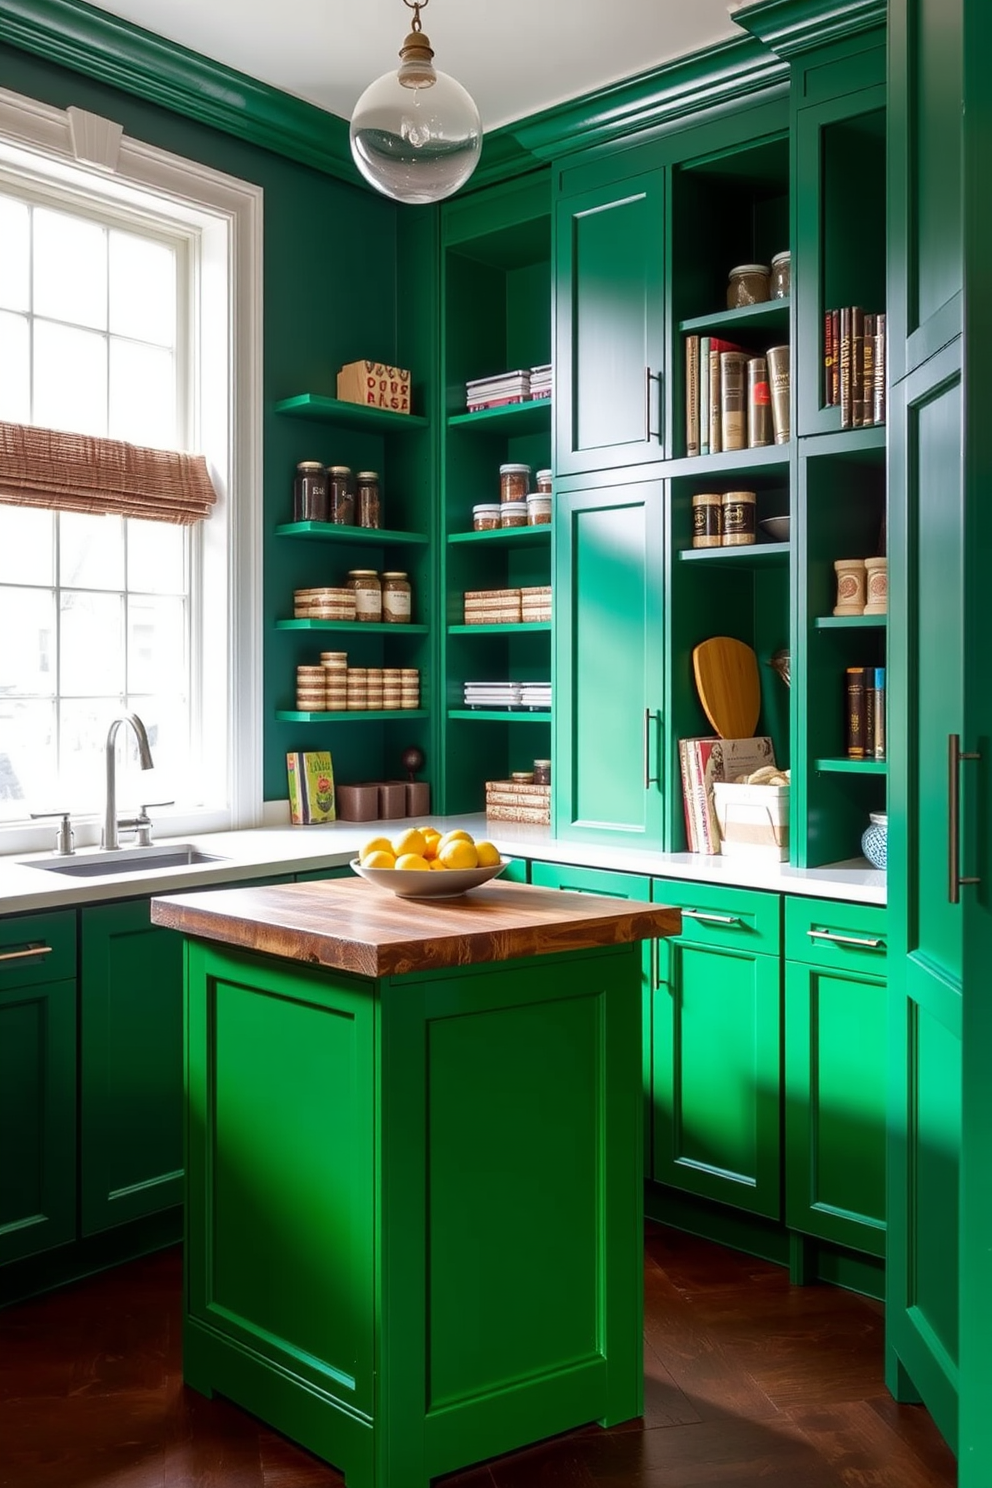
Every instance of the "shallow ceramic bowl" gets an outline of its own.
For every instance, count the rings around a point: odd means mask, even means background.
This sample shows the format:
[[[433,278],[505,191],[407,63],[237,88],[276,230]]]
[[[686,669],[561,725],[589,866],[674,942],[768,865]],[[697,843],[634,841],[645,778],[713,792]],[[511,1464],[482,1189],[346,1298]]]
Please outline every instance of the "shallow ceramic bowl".
[[[778,542],[788,542],[790,537],[790,519],[788,515],[765,518],[760,521],[760,525],[771,540]]]
[[[425,871],[364,868],[356,858],[350,865],[354,872],[377,887],[402,898],[435,899],[458,897],[482,885],[499,875],[507,865],[507,860],[501,860],[499,864],[471,869]]]

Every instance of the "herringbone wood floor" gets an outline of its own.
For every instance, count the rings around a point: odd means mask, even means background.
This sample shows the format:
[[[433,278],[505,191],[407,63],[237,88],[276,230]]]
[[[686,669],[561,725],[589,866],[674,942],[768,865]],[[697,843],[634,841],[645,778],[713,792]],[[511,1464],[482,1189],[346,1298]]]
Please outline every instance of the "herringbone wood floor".
[[[879,1305],[826,1286],[791,1288],[782,1269],[651,1224],[645,1246],[646,1330],[646,1403],[644,1420],[610,1431],[588,1427],[439,1482],[446,1488],[732,1488],[948,1488],[956,1481],[953,1459],[923,1408],[896,1405],[882,1383],[882,1312]],[[0,1313],[0,1485],[4,1488],[342,1488],[339,1474],[222,1399],[206,1400],[182,1385],[180,1369],[181,1253],[174,1248]]]

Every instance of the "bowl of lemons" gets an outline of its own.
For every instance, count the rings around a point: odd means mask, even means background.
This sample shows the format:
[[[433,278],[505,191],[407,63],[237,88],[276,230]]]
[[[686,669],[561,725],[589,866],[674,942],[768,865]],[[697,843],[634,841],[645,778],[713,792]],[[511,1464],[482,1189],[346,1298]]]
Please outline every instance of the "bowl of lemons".
[[[476,841],[469,832],[458,828],[443,834],[431,825],[408,828],[396,838],[374,837],[364,844],[358,857],[350,862],[353,871],[379,888],[405,898],[441,899],[460,896],[495,878],[507,865],[496,847],[489,841]]]

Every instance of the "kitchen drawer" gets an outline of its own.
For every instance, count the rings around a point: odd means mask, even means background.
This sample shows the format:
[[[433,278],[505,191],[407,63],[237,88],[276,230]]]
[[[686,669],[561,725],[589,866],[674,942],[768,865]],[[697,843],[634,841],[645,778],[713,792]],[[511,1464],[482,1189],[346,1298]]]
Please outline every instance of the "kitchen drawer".
[[[886,926],[886,910],[882,907],[789,896],[785,902],[785,959],[830,968],[869,971],[884,976],[887,949]]]
[[[780,949],[780,896],[774,893],[745,889],[720,887],[655,878],[652,885],[652,902],[670,904],[683,909],[682,930],[678,939],[681,943],[711,946],[724,946],[778,956]]]
[[[76,915],[72,909],[7,918],[0,920],[0,988],[37,985],[42,983],[76,978]]]
[[[569,865],[540,862],[531,862],[531,884],[562,890],[596,894],[623,899],[651,901],[651,880],[644,876]]]

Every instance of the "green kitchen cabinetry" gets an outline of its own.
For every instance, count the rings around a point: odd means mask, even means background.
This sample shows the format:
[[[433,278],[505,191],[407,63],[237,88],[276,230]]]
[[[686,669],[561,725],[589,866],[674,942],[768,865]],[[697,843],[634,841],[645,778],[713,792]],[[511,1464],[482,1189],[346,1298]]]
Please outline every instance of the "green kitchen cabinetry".
[[[673,1187],[775,1220],[781,1215],[780,1076],[780,897],[776,894],[655,879],[652,885],[653,901],[678,905],[683,915],[682,935],[657,943],[656,975],[652,991],[652,1083],[654,1118],[652,1178]]]
[[[785,1216],[789,1229],[883,1258],[885,1254],[885,1177],[887,1073],[886,910],[874,907],[792,897],[785,900]]]
[[[466,682],[551,683],[552,625],[549,619],[467,623],[465,593],[547,588],[551,585],[552,524],[477,531],[473,529],[473,506],[501,502],[500,466],[509,462],[530,467],[529,489],[534,492],[536,471],[551,468],[551,397],[468,412],[466,405],[467,381],[551,363],[551,228],[548,171],[541,171],[521,181],[446,202],[441,209],[442,269],[442,467],[443,491],[440,550],[444,694],[439,698],[443,791],[439,809],[446,814],[483,809],[486,780],[502,780],[551,755],[551,709],[471,705],[465,696]]]
[[[605,484],[588,478],[574,489],[557,489],[555,521],[555,596],[554,824],[557,836],[578,841],[661,846],[664,832],[665,692],[664,610],[662,589],[663,539],[663,491],[661,481],[624,482],[615,476]]]
[[[182,1131],[183,1061],[182,1020],[183,949],[178,938],[150,924],[148,899],[86,907],[81,914],[81,976],[80,999],[81,1045],[80,1109],[82,1233],[87,1235],[182,1202],[183,1164]]]
[[[76,926],[74,911],[56,911],[0,920],[0,1264],[16,1261],[60,1245],[74,1238],[76,1219]]]

